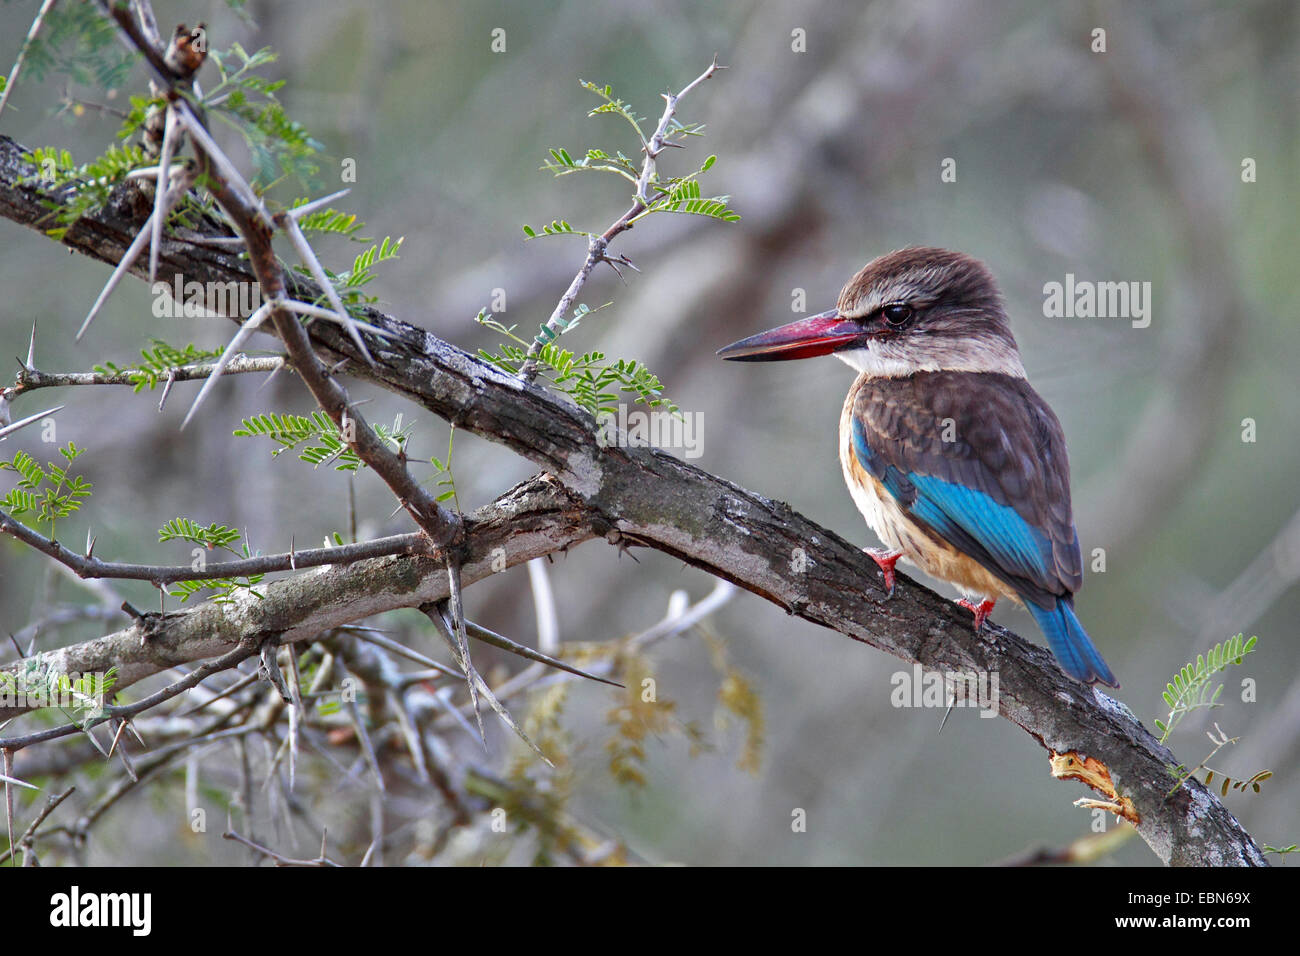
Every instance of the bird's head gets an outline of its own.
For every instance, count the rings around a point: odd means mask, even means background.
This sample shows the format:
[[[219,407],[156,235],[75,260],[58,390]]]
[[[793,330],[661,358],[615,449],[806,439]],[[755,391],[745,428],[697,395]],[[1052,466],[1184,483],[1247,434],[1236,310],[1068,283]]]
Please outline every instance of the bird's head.
[[[724,359],[743,361],[775,361],[834,354],[862,372],[879,377],[902,377],[916,372],[945,370],[1001,373],[1023,378],[1025,374],[994,277],[981,262],[963,254],[936,248],[919,247],[895,251],[871,261],[844,286],[835,308],[739,341],[718,351]]]

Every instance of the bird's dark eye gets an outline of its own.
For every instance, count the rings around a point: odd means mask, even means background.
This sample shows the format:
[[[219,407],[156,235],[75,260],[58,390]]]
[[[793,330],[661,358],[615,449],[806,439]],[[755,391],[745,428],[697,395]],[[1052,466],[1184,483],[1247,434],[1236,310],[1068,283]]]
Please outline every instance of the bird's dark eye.
[[[899,328],[906,324],[913,317],[913,308],[905,303],[893,303],[881,307],[881,314],[887,323],[892,327]]]

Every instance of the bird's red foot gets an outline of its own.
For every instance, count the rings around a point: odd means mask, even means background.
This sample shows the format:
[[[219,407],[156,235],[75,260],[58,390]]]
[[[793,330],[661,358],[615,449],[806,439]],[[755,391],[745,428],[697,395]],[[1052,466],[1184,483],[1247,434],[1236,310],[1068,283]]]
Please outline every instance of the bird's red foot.
[[[989,615],[995,607],[996,599],[990,600],[983,600],[977,604],[967,599],[963,598],[956,602],[961,606],[971,610],[974,616],[974,630],[978,633]]]
[[[864,552],[878,565],[882,573],[888,597],[892,597],[895,587],[895,566],[897,562],[903,555],[902,551],[893,552],[883,549],[863,548]]]

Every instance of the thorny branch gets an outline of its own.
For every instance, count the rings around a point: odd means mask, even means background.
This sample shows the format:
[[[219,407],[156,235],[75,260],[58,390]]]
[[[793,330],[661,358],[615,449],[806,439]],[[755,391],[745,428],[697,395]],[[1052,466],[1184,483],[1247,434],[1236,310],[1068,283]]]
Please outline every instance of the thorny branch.
[[[331,565],[340,565],[380,556],[418,553],[427,549],[427,538],[417,533],[398,535],[348,545],[304,550],[215,563],[197,570],[193,565],[162,566],[107,562],[90,555],[79,555],[56,541],[43,536],[4,513],[0,513],[0,533],[5,533],[60,562],[83,579],[110,578],[146,581],[159,585],[190,580],[214,580]]]
[[[10,400],[20,392],[55,387],[90,386],[137,386],[141,376],[139,371],[126,370],[115,373],[87,372],[45,372],[33,367],[22,367],[18,373],[15,385],[3,390]],[[285,361],[281,356],[239,356],[225,366],[222,374],[273,373],[285,367]],[[160,378],[175,382],[202,381],[212,376],[216,368],[215,363],[194,363],[170,368]]]
[[[1117,793],[1136,807],[1138,831],[1162,860],[1179,865],[1263,865],[1266,859],[1230,813],[1195,779],[1168,796],[1174,759],[1118,701],[1063,677],[1046,652],[995,626],[979,638],[949,602],[902,576],[893,599],[881,601],[875,571],[857,548],[790,509],[650,448],[605,447],[589,415],[399,320],[366,309],[366,321],[387,333],[370,344],[371,365],[353,338],[354,329],[316,323],[307,329],[278,304],[271,316],[295,369],[337,424],[349,410],[345,396],[312,347],[331,360],[350,360],[353,373],[405,397],[468,430],[506,444],[550,473],[511,491],[463,529],[461,575],[466,586],[492,572],[486,550],[509,541],[508,562],[513,565],[602,536],[610,544],[653,547],[743,587],[803,618],[912,662],[943,672],[995,671],[1000,674],[1000,715],[1028,731],[1050,754],[1085,753],[1105,765]],[[253,637],[272,633],[287,644],[393,608],[441,602],[450,598],[451,580],[442,562],[423,556],[393,556],[328,569],[305,581],[274,582],[256,607],[247,601],[156,617],[113,635],[41,655],[41,663],[86,671],[109,662],[118,667],[121,688],[184,661],[255,652]],[[281,272],[269,252],[270,228],[264,213],[205,143],[201,127],[183,102],[180,107],[213,193],[249,244],[251,266],[198,244],[178,258],[194,278],[257,279],[275,304],[290,290],[302,301],[314,301],[322,291]],[[29,225],[44,216],[18,145],[0,137],[0,214]],[[138,228],[107,211],[92,216],[95,232],[74,226],[63,238],[67,246],[116,263]],[[385,479],[438,546],[456,537],[434,509],[405,494],[404,466],[385,449],[356,449]],[[435,756],[414,738],[412,754],[437,779]],[[39,734],[0,740],[7,753],[44,738]],[[242,725],[217,732],[207,739],[254,732]],[[809,561],[793,568],[789,555],[804,548]],[[114,708],[113,717],[131,716],[130,708]],[[574,279],[579,290],[590,268]]]
[[[342,865],[324,855],[326,834],[322,834],[322,840],[321,853],[314,859],[297,859],[286,857],[243,836],[232,830],[227,830],[222,835],[223,839],[230,840],[241,844],[273,861],[276,866],[287,867],[339,867]]]
[[[609,262],[618,272],[618,264],[632,265],[625,257],[611,259],[606,255],[610,242],[620,234],[632,228],[636,219],[647,209],[653,200],[661,197],[666,191],[655,197],[648,196],[649,186],[657,171],[657,159],[669,146],[670,129],[680,100],[725,67],[719,64],[716,55],[709,67],[677,94],[664,93],[665,109],[653,134],[642,146],[645,156],[640,174],[636,182],[633,201],[630,207],[601,234],[590,237],[584,261],[544,326],[546,333],[539,334],[530,346],[526,359],[519,372],[520,379],[531,383],[537,375],[537,359],[548,333],[552,338],[561,332],[565,319],[590,275],[601,262]]]

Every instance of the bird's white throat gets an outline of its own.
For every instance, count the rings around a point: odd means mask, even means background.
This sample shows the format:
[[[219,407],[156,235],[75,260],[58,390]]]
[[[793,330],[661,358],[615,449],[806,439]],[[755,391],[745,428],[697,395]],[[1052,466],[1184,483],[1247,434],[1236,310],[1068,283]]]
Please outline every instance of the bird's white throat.
[[[931,338],[920,348],[920,343],[905,345],[886,340],[870,340],[865,347],[834,352],[835,356],[859,372],[875,378],[900,378],[920,372],[952,371],[1002,374],[1025,379],[1026,373],[1017,351],[1000,343],[992,343],[972,338],[950,345]]]

